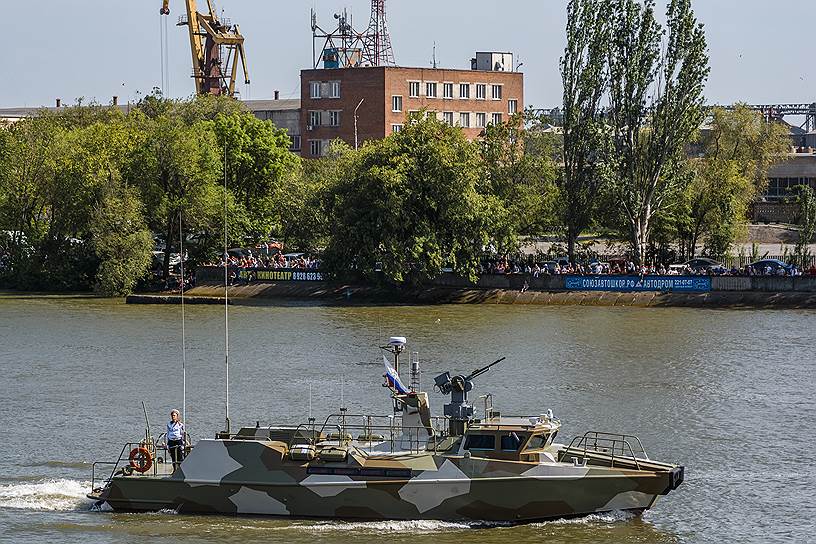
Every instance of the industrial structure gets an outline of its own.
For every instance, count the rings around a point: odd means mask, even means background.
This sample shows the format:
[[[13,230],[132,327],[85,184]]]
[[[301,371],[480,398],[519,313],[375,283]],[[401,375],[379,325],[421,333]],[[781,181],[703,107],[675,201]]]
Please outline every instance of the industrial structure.
[[[192,76],[195,81],[197,95],[222,95],[237,96],[235,90],[238,66],[240,61],[246,85],[250,83],[244,46],[244,38],[241,34],[238,25],[233,25],[228,21],[219,18],[214,7],[212,0],[207,0],[207,13],[198,12],[196,0],[186,0],[186,15],[179,18],[177,25],[188,27],[192,61]],[[163,0],[160,14],[165,17],[170,15],[170,0]]]
[[[338,25],[331,31],[327,31],[318,25],[316,11],[311,11],[311,25],[313,36],[313,68],[318,68],[322,62],[325,68],[344,68],[390,66],[396,66],[395,59],[387,24],[386,7],[386,0],[371,0],[371,13],[369,25],[365,32],[360,32],[354,29],[352,16],[346,10],[333,16]]]

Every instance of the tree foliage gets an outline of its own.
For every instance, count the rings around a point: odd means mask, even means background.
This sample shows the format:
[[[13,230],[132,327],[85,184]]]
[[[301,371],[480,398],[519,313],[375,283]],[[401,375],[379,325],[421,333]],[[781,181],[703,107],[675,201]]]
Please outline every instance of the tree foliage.
[[[804,267],[811,257],[809,245],[816,241],[816,197],[812,188],[807,185],[801,185],[794,188],[796,193],[799,206],[798,221],[800,229],[799,236],[794,252],[794,256],[800,266]]]
[[[563,173],[560,179],[563,223],[566,229],[568,257],[574,262],[576,240],[581,233],[591,226],[605,181],[604,163],[605,151],[608,146],[607,130],[604,119],[603,102],[608,83],[608,61],[611,21],[608,2],[601,0],[570,0],[567,9],[567,45],[560,64],[563,87]]]
[[[761,114],[738,104],[732,111],[716,107],[710,114],[710,122],[701,134],[698,145],[702,156],[688,160],[693,177],[680,196],[680,207],[675,211],[679,221],[677,237],[684,256],[692,258],[696,255],[699,243],[704,242],[704,252],[711,257],[722,258],[726,256],[737,237],[745,233],[749,206],[766,188],[768,168],[783,157],[790,143],[786,129],[779,123],[766,121]]]
[[[144,138],[133,154],[127,173],[130,184],[138,188],[145,207],[146,221],[152,232],[161,234],[164,238],[163,277],[167,280],[170,274],[170,264],[173,244],[179,240],[180,228],[186,233],[212,230],[216,224],[223,208],[223,191],[217,182],[220,178],[221,164],[219,149],[210,126],[203,120],[189,126],[179,118],[171,115],[161,115],[154,119],[143,117],[140,124]],[[184,222],[178,223],[180,215]]]
[[[695,17],[689,0],[670,0],[667,10],[666,32],[655,19],[654,0],[613,0],[611,18],[612,32],[609,56],[609,93],[610,99],[609,122],[612,131],[613,153],[609,160],[612,172],[610,190],[619,204],[627,224],[634,255],[639,263],[645,263],[652,218],[669,204],[688,178],[684,173],[685,152],[703,119],[703,90],[709,71],[704,30]]]
[[[268,238],[269,233],[282,231],[280,196],[287,191],[300,168],[300,159],[289,151],[290,140],[284,129],[277,128],[270,122],[260,120],[250,113],[233,113],[228,115],[218,114],[212,123],[217,143],[224,149],[227,163],[227,184],[235,199],[246,226],[245,236],[255,241]]]
[[[554,160],[556,143],[555,135],[547,131],[543,121],[528,114],[517,114],[505,123],[491,125],[485,129],[485,134],[481,144],[481,153],[484,166],[484,185],[482,192],[492,194],[499,198],[507,211],[512,233],[520,235],[538,235],[553,227],[558,190],[556,185],[557,167]]]
[[[508,235],[507,214],[500,199],[480,193],[480,158],[476,145],[466,140],[461,131],[437,120],[412,116],[400,132],[365,146],[349,165],[349,170],[337,187],[329,212],[332,218],[330,238],[324,254],[324,267],[329,274],[341,276],[351,269],[372,278],[379,265],[385,278],[395,283],[416,282],[439,275],[443,267],[450,267],[459,274],[474,279],[483,249],[491,242],[501,245]]]

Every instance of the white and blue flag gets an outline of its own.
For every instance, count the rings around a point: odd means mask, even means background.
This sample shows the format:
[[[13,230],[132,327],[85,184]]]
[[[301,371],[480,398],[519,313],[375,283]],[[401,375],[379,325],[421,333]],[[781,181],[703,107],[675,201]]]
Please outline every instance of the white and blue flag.
[[[383,355],[383,360],[385,367],[385,372],[384,377],[386,380],[386,385],[398,393],[403,394],[409,393],[409,389],[403,384],[396,370],[393,366],[390,365],[385,355]]]

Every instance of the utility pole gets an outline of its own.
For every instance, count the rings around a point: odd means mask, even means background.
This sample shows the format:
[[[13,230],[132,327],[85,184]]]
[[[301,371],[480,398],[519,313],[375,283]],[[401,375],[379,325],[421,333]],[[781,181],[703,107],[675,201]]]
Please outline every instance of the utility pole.
[[[356,107],[354,111],[354,136],[355,150],[359,149],[358,148],[358,110],[363,103],[365,98],[362,98]]]

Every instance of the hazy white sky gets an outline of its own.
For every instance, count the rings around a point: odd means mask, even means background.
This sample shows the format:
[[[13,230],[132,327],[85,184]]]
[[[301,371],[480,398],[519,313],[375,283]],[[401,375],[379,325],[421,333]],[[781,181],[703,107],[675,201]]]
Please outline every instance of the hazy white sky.
[[[0,107],[52,105],[57,96],[70,103],[80,96],[106,103],[116,94],[122,103],[138,99],[138,93],[146,93],[161,82],[159,25],[161,0],[6,0],[3,4],[4,29],[0,36],[1,61]],[[549,108],[560,104],[561,86],[557,63],[563,49],[566,0],[388,0],[388,16],[397,63],[406,66],[430,66],[434,41],[440,66],[466,69],[475,50],[513,51],[524,62],[526,104]],[[753,102],[816,102],[816,74],[813,70],[813,23],[816,19],[816,0],[695,0],[694,5],[699,18],[707,27],[712,71],[706,94],[710,103]],[[218,0],[218,5],[233,22],[239,23],[245,37],[252,85],[249,90],[240,85],[243,98],[271,98],[275,89],[280,89],[282,98],[299,97],[299,69],[311,67],[312,48],[309,9],[315,6],[320,22],[331,27],[334,13],[345,7],[351,8],[357,29],[368,25],[369,0]],[[184,10],[184,0],[171,0],[170,33],[171,94],[178,97],[191,95],[193,86],[186,29],[173,24]]]

